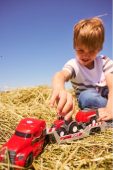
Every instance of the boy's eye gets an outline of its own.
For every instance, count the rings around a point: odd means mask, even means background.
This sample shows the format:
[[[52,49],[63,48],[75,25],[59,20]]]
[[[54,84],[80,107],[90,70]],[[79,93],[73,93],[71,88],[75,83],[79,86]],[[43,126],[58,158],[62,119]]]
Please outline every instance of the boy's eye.
[[[84,54],[86,52],[83,50],[75,50],[80,54]]]
[[[84,50],[81,50],[77,49],[76,51],[80,53],[84,53]]]
[[[96,52],[97,51],[91,50],[93,51],[87,51],[87,52],[81,49],[76,49],[77,52],[81,54],[87,53],[92,54]]]

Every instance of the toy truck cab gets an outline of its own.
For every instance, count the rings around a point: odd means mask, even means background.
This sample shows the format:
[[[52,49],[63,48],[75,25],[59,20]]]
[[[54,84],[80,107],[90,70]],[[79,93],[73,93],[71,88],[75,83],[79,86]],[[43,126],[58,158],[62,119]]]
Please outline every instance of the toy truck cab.
[[[3,160],[5,156],[5,150],[3,155],[3,148],[6,148],[8,153],[11,164],[17,165],[23,167],[28,167],[32,164],[33,160],[33,158],[39,155],[43,149],[44,143],[45,143],[46,129],[46,124],[44,120],[40,120],[32,118],[26,118],[21,120],[16,129],[15,132],[9,140],[8,142],[3,145],[2,150],[2,155],[0,152],[0,161],[4,161]]]

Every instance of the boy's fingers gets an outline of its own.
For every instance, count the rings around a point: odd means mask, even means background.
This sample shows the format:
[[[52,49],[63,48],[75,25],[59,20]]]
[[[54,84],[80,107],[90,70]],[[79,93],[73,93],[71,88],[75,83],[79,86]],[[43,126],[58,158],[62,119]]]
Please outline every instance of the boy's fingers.
[[[96,120],[101,121],[102,121],[106,114],[105,113],[104,109],[103,108],[99,108],[98,110],[99,116],[100,117]]]
[[[59,96],[58,91],[54,90],[52,94],[52,96],[50,100],[50,106],[53,107],[55,103],[55,102],[58,98],[58,94]]]
[[[64,116],[68,114],[69,112],[73,110],[73,104],[74,106],[73,101],[72,95],[64,90],[60,91],[58,90],[54,90],[52,94],[52,96],[50,102],[50,106],[53,107],[56,101],[57,105],[57,113],[62,116]]]
[[[72,117],[73,113],[71,110],[67,115],[66,113],[65,120],[69,121],[68,120]]]
[[[68,93],[67,96],[67,100],[65,106],[63,108],[62,113],[65,115],[71,111],[73,110],[73,104],[74,106],[72,95]]]
[[[99,122],[99,121],[103,121],[105,119],[105,115],[104,117],[100,117],[96,120]]]
[[[67,99],[67,93],[64,91],[63,90],[60,94],[58,103],[57,108],[57,112],[59,115],[62,111],[62,110],[66,103]]]
[[[101,115],[98,120],[99,121],[105,121],[113,119],[113,115],[111,114],[106,114],[108,113]]]

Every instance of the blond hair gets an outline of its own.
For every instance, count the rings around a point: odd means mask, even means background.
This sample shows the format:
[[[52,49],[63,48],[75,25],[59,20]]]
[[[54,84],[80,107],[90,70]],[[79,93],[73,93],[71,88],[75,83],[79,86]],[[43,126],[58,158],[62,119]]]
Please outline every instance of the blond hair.
[[[74,33],[73,42],[73,46],[76,50],[76,47],[82,45],[91,50],[98,50],[96,49],[101,50],[103,48],[104,36],[104,28],[103,23],[101,19],[97,17],[92,18],[79,21],[74,27]]]

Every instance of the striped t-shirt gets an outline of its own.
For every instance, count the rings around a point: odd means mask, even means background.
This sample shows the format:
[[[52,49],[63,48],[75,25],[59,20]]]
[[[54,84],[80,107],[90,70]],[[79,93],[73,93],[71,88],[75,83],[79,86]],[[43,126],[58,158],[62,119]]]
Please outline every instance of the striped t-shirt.
[[[67,70],[71,74],[71,78],[70,80],[74,89],[76,89],[76,94],[77,96],[81,93],[80,92],[90,88],[97,89],[97,91],[102,91],[100,90],[104,88],[102,87],[106,87],[106,85],[105,74],[112,73],[113,73],[113,60],[106,56],[98,56],[94,61],[94,67],[93,69],[89,69],[86,67],[82,65],[74,58],[70,60],[64,65],[63,70]]]

